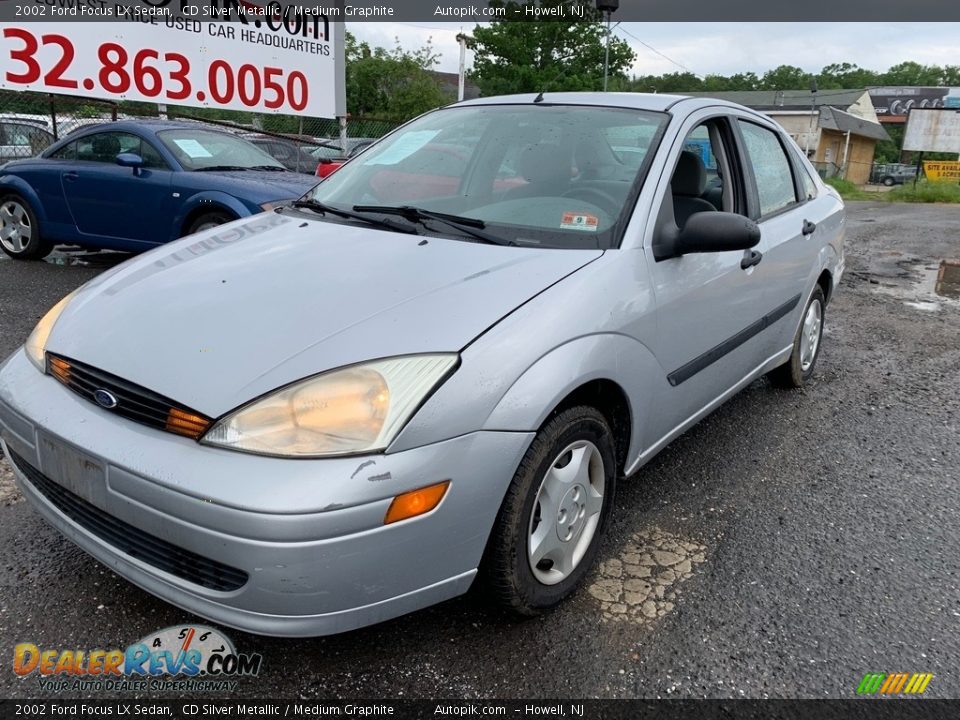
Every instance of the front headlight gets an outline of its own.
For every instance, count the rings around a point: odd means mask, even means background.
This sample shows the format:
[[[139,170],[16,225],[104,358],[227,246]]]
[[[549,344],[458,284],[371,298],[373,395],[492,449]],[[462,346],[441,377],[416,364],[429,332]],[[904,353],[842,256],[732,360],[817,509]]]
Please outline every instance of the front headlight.
[[[384,359],[336,370],[295,383],[232,413],[218,422],[202,439],[202,443],[251,453],[287,457],[315,457],[374,452],[386,448],[425,399],[457,364],[458,356],[454,354],[431,354]]]
[[[43,372],[46,372],[45,359],[45,350],[47,342],[54,326],[65,308],[76,292],[76,290],[62,299],[47,312],[36,326],[28,338],[24,346],[28,357],[35,366]]]

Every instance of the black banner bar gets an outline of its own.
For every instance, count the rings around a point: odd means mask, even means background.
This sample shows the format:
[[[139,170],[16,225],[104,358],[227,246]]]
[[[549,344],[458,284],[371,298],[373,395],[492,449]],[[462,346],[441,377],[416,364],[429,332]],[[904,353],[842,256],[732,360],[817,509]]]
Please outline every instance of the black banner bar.
[[[451,718],[543,718],[573,720],[929,720],[942,720],[960,717],[960,700],[862,698],[851,700],[557,700],[312,700],[308,701],[199,699],[188,701],[119,700],[115,701],[48,699],[24,700],[0,700],[0,720],[66,718],[173,718],[180,720],[216,718],[340,718],[408,720]]]
[[[163,22],[176,19],[209,20],[213,17],[226,21],[223,15],[235,15],[234,20],[253,23],[281,12],[289,17],[322,15],[333,21],[358,22],[451,22],[467,26],[475,22],[539,20],[595,20],[588,15],[595,6],[594,0],[560,4],[554,0],[526,0],[522,3],[481,0],[325,0],[294,2],[286,0],[0,0],[0,22],[124,21]],[[619,7],[612,15],[613,20],[623,22],[743,22],[766,21],[817,22],[862,22],[864,37],[869,36],[869,22],[960,21],[960,3],[943,0],[913,0],[897,2],[879,2],[875,0],[806,0],[802,3],[761,0],[620,0]],[[585,6],[589,11],[585,14],[577,6]]]

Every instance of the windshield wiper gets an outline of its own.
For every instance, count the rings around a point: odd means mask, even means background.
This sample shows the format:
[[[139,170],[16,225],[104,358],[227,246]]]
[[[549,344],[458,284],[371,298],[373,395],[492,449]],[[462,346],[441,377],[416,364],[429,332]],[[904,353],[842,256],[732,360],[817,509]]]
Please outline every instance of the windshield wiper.
[[[324,215],[329,214],[343,218],[357,220],[371,225],[406,234],[418,234],[416,229],[396,224],[388,220],[380,220],[354,212],[333,207],[319,201],[310,199],[305,200],[301,199],[291,203],[292,208],[305,209]]]
[[[281,166],[271,165],[259,165],[246,168],[250,170],[267,171],[272,171],[277,172],[286,170],[287,169]]]
[[[193,172],[219,171],[243,171],[251,169],[245,166],[219,165],[215,165],[213,166],[208,166],[195,168]]]
[[[426,221],[431,220],[443,223],[456,228],[487,244],[502,245],[511,245],[510,241],[490,233],[482,231],[486,226],[485,222],[479,219],[462,216],[436,212],[412,206],[401,206],[357,205],[352,209],[357,212],[376,212],[401,216],[408,221],[422,224]]]

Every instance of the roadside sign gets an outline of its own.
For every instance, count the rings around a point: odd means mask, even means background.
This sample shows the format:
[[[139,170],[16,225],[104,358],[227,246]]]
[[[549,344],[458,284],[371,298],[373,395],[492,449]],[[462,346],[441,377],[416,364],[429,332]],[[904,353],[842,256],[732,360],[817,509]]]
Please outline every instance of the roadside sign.
[[[903,150],[908,151],[960,153],[960,112],[953,110],[913,109],[909,115],[903,141]]]
[[[191,19],[161,15],[101,23],[76,22],[0,23],[0,88],[49,92],[116,100],[144,101],[166,104],[333,118],[345,114],[345,96],[343,64],[344,24],[315,13],[274,17],[269,5],[255,20],[243,18],[241,23],[224,18]]]
[[[929,181],[949,181],[956,182],[960,181],[960,161],[924,161],[923,166],[925,175]]]

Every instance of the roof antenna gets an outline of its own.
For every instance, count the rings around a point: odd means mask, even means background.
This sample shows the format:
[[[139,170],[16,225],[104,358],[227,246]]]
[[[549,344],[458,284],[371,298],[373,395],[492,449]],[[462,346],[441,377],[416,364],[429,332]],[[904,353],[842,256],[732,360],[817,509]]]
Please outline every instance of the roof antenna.
[[[541,91],[536,97],[533,102],[535,103],[539,103],[543,101],[544,99],[544,91]]]

